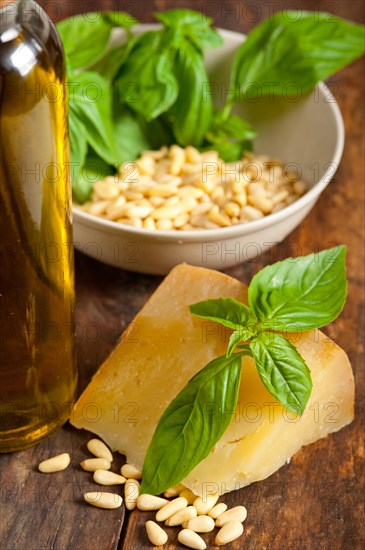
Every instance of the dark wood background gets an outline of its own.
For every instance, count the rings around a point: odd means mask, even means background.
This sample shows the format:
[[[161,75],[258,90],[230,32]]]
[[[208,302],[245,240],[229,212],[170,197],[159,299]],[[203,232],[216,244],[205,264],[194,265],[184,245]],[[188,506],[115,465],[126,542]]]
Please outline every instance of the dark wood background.
[[[364,181],[363,114],[364,74],[362,61],[358,61],[331,79],[329,84],[342,110],[346,129],[346,142],[344,154],[339,170],[313,210],[297,230],[271,252],[227,272],[247,283],[255,272],[265,265],[299,251],[303,255],[339,242],[349,246],[348,259],[349,296],[345,310],[336,324],[335,340],[348,352],[356,377],[356,419],[349,427],[300,451],[289,464],[268,479],[223,497],[229,505],[246,504],[249,513],[243,537],[230,545],[231,549],[350,550],[363,548],[364,540],[363,482],[364,346],[364,253]],[[85,447],[88,435],[66,426],[36,447],[23,452],[1,457],[1,550],[130,550],[151,548],[143,528],[148,513],[98,510],[83,504],[82,494],[94,487],[90,475],[80,470],[78,463],[86,456]],[[161,281],[159,277],[132,274],[105,266],[76,253],[77,335],[81,390],[113,347],[119,335]],[[143,22],[152,21],[152,12],[178,6],[200,9],[213,17],[217,26],[246,32],[274,9],[322,9],[358,22],[364,22],[364,5],[362,0],[342,0],[323,1],[301,0],[268,2],[261,0],[243,2],[231,0],[151,1],[75,0],[69,3],[58,0],[41,0],[41,4],[55,21],[86,11],[119,9],[128,11]],[[71,451],[73,467],[63,473],[52,476],[42,476],[35,470],[41,458],[64,451]],[[169,549],[176,548],[176,530],[171,530]],[[98,331],[89,330],[91,326],[96,326]]]

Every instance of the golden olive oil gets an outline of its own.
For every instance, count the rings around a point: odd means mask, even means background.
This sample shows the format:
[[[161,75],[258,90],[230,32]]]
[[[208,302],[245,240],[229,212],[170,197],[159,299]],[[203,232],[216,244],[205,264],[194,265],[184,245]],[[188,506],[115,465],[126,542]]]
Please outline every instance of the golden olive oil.
[[[74,347],[74,280],[67,113],[67,99],[63,53],[57,32],[43,10],[32,0],[21,0],[4,6],[0,1],[0,452],[13,451],[33,445],[65,422],[74,398],[76,379]]]

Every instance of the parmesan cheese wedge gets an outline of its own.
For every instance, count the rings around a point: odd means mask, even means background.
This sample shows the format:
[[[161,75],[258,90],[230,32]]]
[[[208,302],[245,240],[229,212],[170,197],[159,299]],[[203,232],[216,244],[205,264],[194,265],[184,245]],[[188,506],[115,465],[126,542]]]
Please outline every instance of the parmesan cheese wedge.
[[[215,323],[204,321],[191,315],[187,306],[202,300],[221,297],[229,297],[247,303],[247,288],[240,282],[219,272],[181,264],[172,270],[133,321],[133,330],[127,330],[112,353],[98,371],[75,405],[71,420],[74,427],[87,429],[102,438],[109,447],[126,455],[128,462],[142,468],[147,448],[159,419],[167,406],[192,377],[212,359],[225,353],[230,331]],[[312,394],[303,415],[299,417],[287,411],[268,393],[258,375],[253,359],[243,358],[242,380],[236,413],[229,427],[206,459],[196,466],[182,483],[196,494],[202,496],[208,493],[222,494],[268,477],[288,461],[300,448],[344,427],[353,420],[354,384],[352,371],[346,353],[320,331],[313,331],[289,336],[311,370],[313,382]],[[208,403],[208,410],[216,412],[214,403]]]

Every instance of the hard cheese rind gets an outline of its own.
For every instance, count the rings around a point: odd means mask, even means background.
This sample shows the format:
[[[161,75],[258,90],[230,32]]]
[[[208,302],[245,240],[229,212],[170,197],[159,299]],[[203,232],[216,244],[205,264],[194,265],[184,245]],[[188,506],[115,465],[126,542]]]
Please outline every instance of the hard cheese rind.
[[[193,375],[206,365],[209,361],[225,352],[229,336],[228,328],[191,316],[188,305],[210,298],[230,297],[247,303],[247,289],[242,283],[219,272],[183,265],[174,268],[136,317],[112,353],[101,367],[75,405],[71,421],[75,427],[86,429],[98,435],[113,449],[125,454],[128,462],[142,468],[147,448],[159,419],[167,406]],[[306,361],[311,371],[313,382],[313,390],[304,414],[299,418],[283,409],[266,390],[258,376],[253,359],[243,359],[242,380],[236,414],[227,430],[207,458],[202,461],[182,483],[201,496],[207,491],[221,494],[265,478],[273,473],[303,446],[342,428],[353,420],[354,385],[351,367],[345,352],[318,330],[290,336],[292,341]],[[207,404],[208,410],[213,411],[215,403]]]

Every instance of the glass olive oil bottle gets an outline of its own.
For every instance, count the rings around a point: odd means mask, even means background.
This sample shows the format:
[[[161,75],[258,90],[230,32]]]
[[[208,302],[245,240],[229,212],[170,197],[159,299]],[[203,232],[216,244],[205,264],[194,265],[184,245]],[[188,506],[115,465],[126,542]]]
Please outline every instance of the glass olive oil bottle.
[[[74,348],[74,280],[67,112],[67,97],[62,46],[54,26],[43,10],[32,0],[21,0],[6,2],[0,0],[0,451],[4,452],[24,449],[44,438],[67,420],[74,395],[77,381]]]

